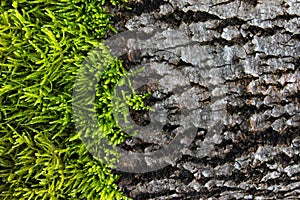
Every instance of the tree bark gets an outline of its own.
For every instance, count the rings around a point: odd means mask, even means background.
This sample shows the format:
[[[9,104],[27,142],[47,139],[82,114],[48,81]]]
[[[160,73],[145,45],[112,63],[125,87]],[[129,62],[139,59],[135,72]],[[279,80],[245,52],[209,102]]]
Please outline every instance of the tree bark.
[[[183,156],[171,165],[154,172],[143,173],[135,173],[115,172],[122,175],[118,184],[125,194],[134,199],[293,199],[297,199],[300,195],[300,111],[299,95],[300,77],[300,42],[300,2],[293,0],[275,0],[271,1],[243,0],[176,0],[162,1],[146,1],[130,2],[133,9],[129,11],[122,11],[115,13],[115,20],[118,31],[134,30],[146,27],[174,30],[169,36],[173,38],[170,42],[166,42],[167,38],[159,44],[161,48],[168,48],[181,53],[177,59],[164,52],[159,55],[155,53],[142,52],[141,58],[142,62],[158,63],[167,63],[181,69],[185,69],[190,75],[190,84],[200,90],[207,91],[206,83],[201,82],[201,77],[208,75],[199,72],[200,67],[207,67],[209,71],[220,70],[226,87],[226,120],[222,120],[222,128],[217,132],[209,133],[208,128],[199,124],[197,134],[192,143],[184,152]],[[202,97],[203,91],[199,96],[200,102],[199,106],[205,107],[213,102]],[[181,45],[183,41],[192,43],[187,46]]]

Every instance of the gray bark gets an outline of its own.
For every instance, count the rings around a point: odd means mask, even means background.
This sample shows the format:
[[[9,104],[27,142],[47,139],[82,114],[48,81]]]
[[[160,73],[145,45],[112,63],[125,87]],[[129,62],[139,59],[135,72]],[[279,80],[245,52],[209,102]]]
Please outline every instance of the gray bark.
[[[152,52],[142,52],[141,60],[154,63],[168,63],[186,70],[190,76],[190,83],[199,89],[207,87],[199,78],[205,74],[196,75],[200,67],[199,57],[209,57],[210,61],[205,65],[210,71],[221,70],[226,88],[226,120],[222,121],[223,128],[219,132],[208,134],[208,128],[200,123],[197,135],[190,146],[184,150],[184,155],[173,164],[157,171],[141,174],[115,172],[122,175],[118,184],[125,194],[134,199],[298,199],[300,195],[300,111],[299,93],[300,81],[300,43],[300,2],[296,0],[275,0],[271,1],[241,0],[170,0],[168,1],[154,1],[132,2],[133,11],[116,13],[115,20],[119,31],[134,30],[149,26],[162,29],[177,30],[170,34],[174,39],[160,42],[159,48],[171,48],[177,56],[180,51],[180,56],[175,58],[165,53],[158,55]],[[200,108],[213,103],[202,96],[203,92],[199,96]],[[194,42],[192,46],[183,46],[181,42]],[[151,139],[159,141],[164,141],[157,135]]]

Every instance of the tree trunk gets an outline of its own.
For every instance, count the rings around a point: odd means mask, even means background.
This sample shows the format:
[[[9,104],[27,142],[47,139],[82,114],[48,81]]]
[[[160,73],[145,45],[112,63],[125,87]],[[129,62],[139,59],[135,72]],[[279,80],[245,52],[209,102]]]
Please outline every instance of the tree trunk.
[[[199,89],[199,107],[211,106],[212,100],[203,98],[203,92],[207,91],[212,95],[214,87],[208,87],[203,80],[210,76],[212,71],[223,78],[223,84],[226,88],[226,117],[221,117],[222,128],[209,132],[209,126],[198,124],[198,132],[189,147],[185,149],[182,157],[176,160],[173,164],[153,172],[143,173],[128,173],[116,171],[121,177],[118,184],[126,195],[134,199],[289,199],[297,199],[300,195],[300,111],[299,95],[300,75],[299,69],[300,61],[300,2],[295,0],[275,0],[271,1],[243,0],[175,0],[163,1],[146,0],[137,2],[130,2],[132,10],[128,11],[123,10],[116,13],[115,21],[118,31],[134,30],[147,27],[169,30],[169,36],[155,46],[164,49],[171,49],[175,56],[170,56],[167,51],[161,53],[145,51],[141,56],[142,63],[167,63],[180,70],[185,69],[189,75],[190,86]],[[173,38],[167,42],[168,37]],[[142,145],[136,142],[137,146]]]

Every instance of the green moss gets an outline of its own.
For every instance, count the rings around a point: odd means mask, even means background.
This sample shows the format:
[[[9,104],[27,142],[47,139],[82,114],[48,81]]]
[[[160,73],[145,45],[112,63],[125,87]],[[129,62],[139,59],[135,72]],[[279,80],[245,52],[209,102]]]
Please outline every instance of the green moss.
[[[113,59],[110,65],[108,65],[106,69],[102,75],[96,90],[96,108],[100,127],[103,133],[110,139],[113,144],[119,144],[125,140],[128,136],[134,133],[124,133],[122,129],[117,122],[118,121],[115,117],[119,116],[123,116],[126,122],[129,115],[129,108],[136,110],[152,110],[151,108],[145,105],[144,100],[146,98],[152,94],[150,92],[145,94],[137,94],[134,89],[131,85],[130,81],[130,77],[135,75],[139,70],[132,72],[128,72],[123,68],[122,61],[115,58],[109,58],[105,58],[106,60]],[[120,99],[117,100],[117,98],[114,93],[117,86],[121,86],[120,82],[124,81],[123,82],[123,86],[126,85],[130,91],[122,91],[127,93]]]
[[[103,7],[104,1],[90,0],[3,0],[0,5],[0,120],[0,198],[9,200],[16,199],[120,199],[126,199],[114,183],[119,178],[112,174],[109,169],[91,156],[79,138],[74,126],[71,107],[73,85],[77,71],[89,51],[99,45],[103,37],[108,30],[113,30],[111,23],[111,16]],[[112,0],[111,5],[119,5],[123,2]],[[111,71],[115,73],[119,70],[115,69]]]

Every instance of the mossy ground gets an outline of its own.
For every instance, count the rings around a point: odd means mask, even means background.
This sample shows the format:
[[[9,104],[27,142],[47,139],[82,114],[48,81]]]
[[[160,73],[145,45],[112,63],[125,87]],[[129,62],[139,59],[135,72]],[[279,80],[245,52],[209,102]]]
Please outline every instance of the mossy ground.
[[[111,0],[107,2],[101,0],[1,0],[0,7],[0,105],[0,199],[99,199],[109,200],[114,199],[126,199],[114,183],[119,178],[112,174],[109,169],[91,156],[79,138],[74,126],[72,115],[72,89],[77,72],[88,52],[99,45],[108,30],[114,30],[111,23],[111,16],[104,8],[104,4],[112,6],[122,6],[125,0]],[[98,108],[103,109],[108,104],[102,105],[98,104]],[[116,61],[117,66],[123,64]],[[118,138],[119,142],[123,138]]]

